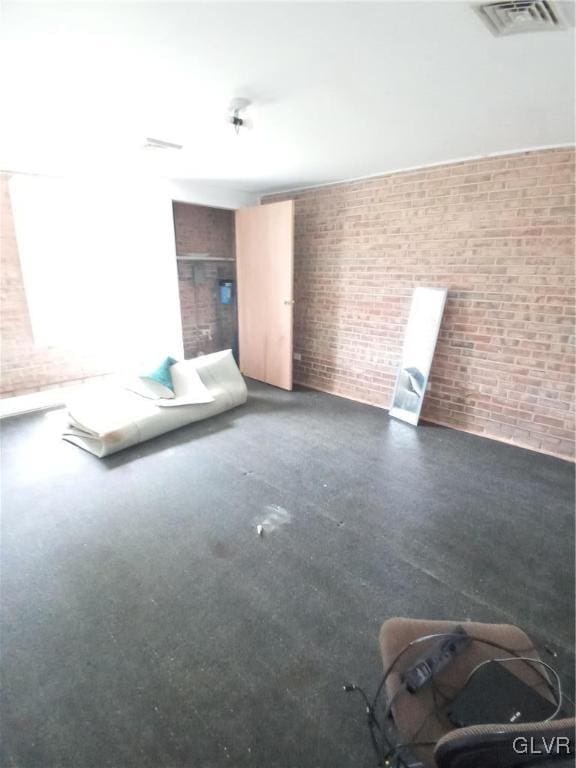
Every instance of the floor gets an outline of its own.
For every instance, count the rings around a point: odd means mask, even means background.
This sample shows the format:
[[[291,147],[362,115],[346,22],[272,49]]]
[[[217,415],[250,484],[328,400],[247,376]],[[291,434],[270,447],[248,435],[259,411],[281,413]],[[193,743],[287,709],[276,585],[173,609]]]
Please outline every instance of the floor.
[[[384,618],[400,615],[517,623],[526,628],[572,689],[574,467],[570,463],[436,426],[411,427],[388,418],[386,412],[313,391],[289,393],[252,383],[248,405],[101,461],[60,440],[61,410],[16,417],[3,421],[3,623],[4,675],[2,768],[244,768],[358,768],[374,765],[360,701],[341,692],[344,681],[353,681],[373,691],[381,670],[376,636]]]

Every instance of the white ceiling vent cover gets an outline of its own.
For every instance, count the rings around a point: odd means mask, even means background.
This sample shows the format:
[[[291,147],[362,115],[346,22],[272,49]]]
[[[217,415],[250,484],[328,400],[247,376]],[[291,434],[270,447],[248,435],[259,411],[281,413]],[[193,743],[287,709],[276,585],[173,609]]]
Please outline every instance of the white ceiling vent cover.
[[[550,0],[510,0],[502,2],[497,2],[476,6],[476,10],[490,30],[496,36],[503,36],[522,33],[546,31],[553,31],[565,29],[569,26],[558,4]]]

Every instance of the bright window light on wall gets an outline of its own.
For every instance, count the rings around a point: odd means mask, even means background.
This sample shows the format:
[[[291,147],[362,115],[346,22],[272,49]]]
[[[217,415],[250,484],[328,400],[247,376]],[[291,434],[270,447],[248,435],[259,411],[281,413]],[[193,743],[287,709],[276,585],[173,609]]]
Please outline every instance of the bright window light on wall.
[[[182,345],[171,200],[162,187],[155,187],[152,182],[133,183],[110,180],[105,183],[29,176],[16,176],[11,179],[10,190],[20,258],[34,340],[38,346],[55,346],[73,349],[107,362],[116,368],[123,368],[168,355],[182,357]]]

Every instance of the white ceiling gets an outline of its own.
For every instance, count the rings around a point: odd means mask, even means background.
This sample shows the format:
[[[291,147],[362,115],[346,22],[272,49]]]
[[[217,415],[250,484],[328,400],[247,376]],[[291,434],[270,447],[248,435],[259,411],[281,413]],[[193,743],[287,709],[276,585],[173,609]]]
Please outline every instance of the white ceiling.
[[[483,155],[574,142],[574,30],[494,38],[467,2],[229,3],[33,3],[8,1],[3,4],[3,39],[0,67],[4,77],[0,129],[0,168],[43,173],[149,172],[176,179],[194,179],[257,193],[292,188]],[[234,95],[252,98],[253,130],[237,137],[224,120],[227,105]],[[184,144],[180,152],[139,149],[146,135]]]

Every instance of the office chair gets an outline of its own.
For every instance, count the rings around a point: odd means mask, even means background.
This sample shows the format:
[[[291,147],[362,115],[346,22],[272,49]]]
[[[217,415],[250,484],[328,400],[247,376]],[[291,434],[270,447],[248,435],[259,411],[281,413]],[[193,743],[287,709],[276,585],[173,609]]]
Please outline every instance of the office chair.
[[[385,713],[392,719],[396,736],[393,752],[397,765],[424,768],[519,768],[525,766],[559,765],[560,760],[571,766],[574,762],[574,733],[576,721],[573,717],[534,723],[490,724],[458,728],[449,720],[446,711],[450,703],[466,683],[471,672],[483,661],[518,656],[539,660],[539,656],[528,636],[516,626],[464,622],[430,621],[395,618],[384,622],[380,634],[380,647],[385,670],[392,668],[385,680],[383,692],[387,703]],[[474,639],[424,686],[412,694],[407,691],[402,676],[426,650],[426,643],[409,644],[426,635],[452,633],[458,626],[463,627],[467,635]],[[550,713],[555,710],[554,686],[544,666],[517,661],[505,664],[509,671],[550,701]],[[554,747],[550,754],[546,754],[546,744]]]

